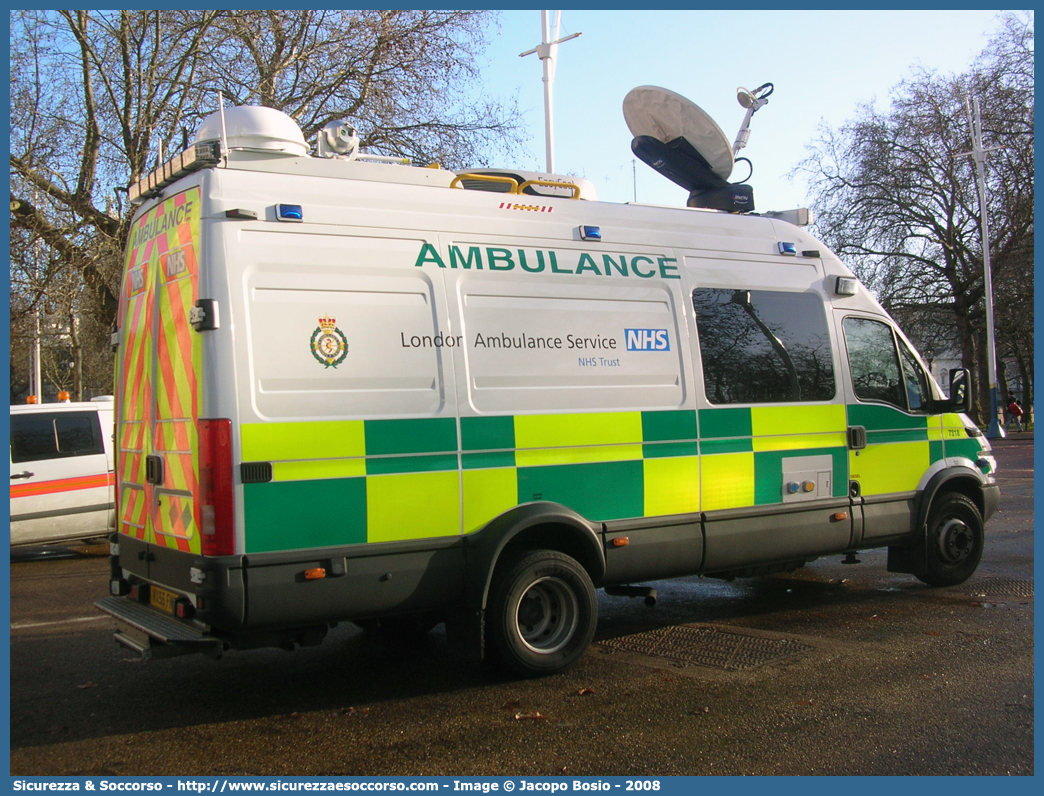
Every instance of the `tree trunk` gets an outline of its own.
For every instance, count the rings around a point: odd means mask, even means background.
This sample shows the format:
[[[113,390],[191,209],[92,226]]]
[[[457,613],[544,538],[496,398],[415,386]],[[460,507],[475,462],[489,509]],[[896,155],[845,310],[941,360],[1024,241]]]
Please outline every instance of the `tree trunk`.
[[[76,314],[72,311],[69,315],[69,323],[71,346],[73,358],[74,372],[74,385],[73,393],[76,401],[83,401],[84,397],[81,342],[78,331]]]

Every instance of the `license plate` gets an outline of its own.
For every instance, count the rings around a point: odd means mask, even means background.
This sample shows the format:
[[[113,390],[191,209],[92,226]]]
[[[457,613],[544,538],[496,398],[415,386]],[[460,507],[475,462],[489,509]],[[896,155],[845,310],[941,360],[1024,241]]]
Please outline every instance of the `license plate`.
[[[151,586],[149,592],[149,597],[150,605],[168,614],[173,614],[175,609],[175,601],[179,598],[177,594],[155,586]]]

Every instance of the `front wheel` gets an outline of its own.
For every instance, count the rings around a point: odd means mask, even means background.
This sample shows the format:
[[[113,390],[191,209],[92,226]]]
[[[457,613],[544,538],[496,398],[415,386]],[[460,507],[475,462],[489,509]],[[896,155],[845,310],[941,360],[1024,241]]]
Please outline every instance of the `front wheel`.
[[[488,617],[494,651],[504,665],[515,673],[525,677],[536,677],[563,671],[574,664],[585,652],[593,637],[597,619],[597,602],[594,588],[588,573],[572,558],[556,551],[538,550],[525,555],[498,575],[491,592]]]
[[[918,575],[919,579],[933,586],[952,586],[962,583],[974,573],[981,559],[984,543],[984,525],[981,514],[973,501],[961,493],[948,493],[939,497],[930,512],[927,527],[927,556],[925,572]]]

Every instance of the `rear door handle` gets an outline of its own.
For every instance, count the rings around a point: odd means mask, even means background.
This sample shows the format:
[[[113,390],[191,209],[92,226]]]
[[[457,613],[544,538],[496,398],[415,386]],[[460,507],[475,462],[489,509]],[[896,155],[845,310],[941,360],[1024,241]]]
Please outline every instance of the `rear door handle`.
[[[29,478],[34,476],[34,472],[23,471],[19,473],[13,474],[10,477],[11,480],[20,479],[24,479]]]
[[[160,456],[154,455],[148,455],[145,462],[146,466],[146,482],[156,485],[162,485],[163,481],[163,460]]]

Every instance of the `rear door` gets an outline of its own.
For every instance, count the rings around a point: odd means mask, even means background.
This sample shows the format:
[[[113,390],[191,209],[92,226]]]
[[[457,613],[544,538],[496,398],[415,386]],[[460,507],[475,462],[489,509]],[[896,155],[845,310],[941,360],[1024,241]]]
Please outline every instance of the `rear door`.
[[[198,296],[200,219],[200,189],[195,186],[163,201],[134,222],[129,239],[120,308],[120,342],[117,377],[118,531],[145,542],[186,552],[200,553],[197,440],[200,398],[201,340],[190,324],[190,315]]]
[[[109,470],[98,412],[94,410],[12,413],[10,447],[11,469],[11,544],[25,544],[67,540],[105,534],[108,528],[112,477]]]

